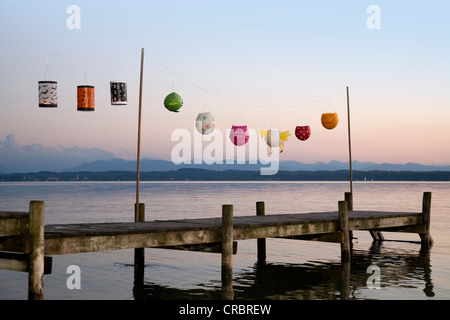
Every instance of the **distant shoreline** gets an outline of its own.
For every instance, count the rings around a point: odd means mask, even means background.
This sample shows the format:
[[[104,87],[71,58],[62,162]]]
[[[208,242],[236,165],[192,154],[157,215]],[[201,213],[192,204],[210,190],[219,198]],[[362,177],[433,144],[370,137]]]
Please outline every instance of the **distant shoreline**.
[[[349,170],[321,171],[280,171],[274,175],[260,175],[259,171],[229,170],[220,171],[201,169],[178,169],[180,170],[162,171],[146,171],[140,173],[140,181],[349,181]],[[86,171],[70,172],[62,172],[40,171],[40,172],[0,174],[0,182],[39,181],[136,181],[136,171],[115,171],[93,172]],[[353,181],[414,181],[433,182],[450,181],[450,171],[444,171],[365,171],[353,170]]]

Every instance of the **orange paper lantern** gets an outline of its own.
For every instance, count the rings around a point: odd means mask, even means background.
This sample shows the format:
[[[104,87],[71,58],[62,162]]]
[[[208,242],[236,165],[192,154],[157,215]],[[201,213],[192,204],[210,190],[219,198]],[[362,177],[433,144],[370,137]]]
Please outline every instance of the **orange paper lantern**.
[[[339,120],[338,115],[337,113],[323,113],[321,117],[321,120],[323,127],[330,130],[335,128],[338,124]]]
[[[94,111],[95,109],[95,101],[94,90],[94,86],[86,85],[81,85],[77,87],[77,110],[80,111]]]

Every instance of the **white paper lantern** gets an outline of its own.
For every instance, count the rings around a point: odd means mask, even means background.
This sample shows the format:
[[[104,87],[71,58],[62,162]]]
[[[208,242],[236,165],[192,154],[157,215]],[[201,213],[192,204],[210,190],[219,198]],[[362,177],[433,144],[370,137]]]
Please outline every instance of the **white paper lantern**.
[[[209,134],[214,130],[215,126],[215,120],[211,112],[201,112],[203,113],[199,113],[197,117],[195,122],[196,128],[198,132],[205,135]]]

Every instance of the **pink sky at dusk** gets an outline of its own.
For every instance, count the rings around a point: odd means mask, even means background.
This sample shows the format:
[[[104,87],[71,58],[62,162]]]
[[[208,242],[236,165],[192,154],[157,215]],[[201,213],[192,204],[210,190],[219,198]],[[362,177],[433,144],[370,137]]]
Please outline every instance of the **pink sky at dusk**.
[[[346,86],[350,89],[351,124],[353,160],[397,163],[450,164],[450,62],[449,26],[442,7],[403,3],[379,1],[381,29],[370,30],[367,26],[369,4],[353,1],[325,6],[294,1],[241,3],[236,1],[217,3],[194,1],[188,5],[181,1],[131,3],[117,12],[118,4],[79,2],[81,25],[79,30],[69,30],[66,25],[68,3],[45,2],[37,4],[32,2],[24,6],[10,2],[0,4],[0,36],[4,45],[0,57],[2,72],[0,83],[0,140],[13,133],[21,145],[35,144],[70,147],[98,148],[132,159],[136,154],[140,50],[145,49],[141,156],[149,158],[170,160],[170,153],[176,142],[170,140],[173,131],[181,127],[193,131],[195,118],[207,106],[216,119],[216,129],[225,133],[234,124],[244,124],[256,130],[274,125],[282,131],[289,130],[291,134],[280,159],[310,163],[318,161],[348,161]],[[51,68],[53,80],[58,81],[58,109],[38,109],[37,82],[43,79],[47,64]],[[117,66],[125,71],[129,97],[127,106],[110,106],[108,88],[112,72]],[[89,84],[95,85],[96,111],[90,113],[76,112],[76,86],[83,83],[86,72]],[[185,99],[180,113],[171,113],[164,108],[163,99],[174,90]],[[340,122],[335,130],[325,130],[320,123],[320,116],[331,109],[339,114]],[[303,143],[294,136],[295,125],[308,124],[312,130],[311,138]],[[168,11],[173,19],[167,22]]]

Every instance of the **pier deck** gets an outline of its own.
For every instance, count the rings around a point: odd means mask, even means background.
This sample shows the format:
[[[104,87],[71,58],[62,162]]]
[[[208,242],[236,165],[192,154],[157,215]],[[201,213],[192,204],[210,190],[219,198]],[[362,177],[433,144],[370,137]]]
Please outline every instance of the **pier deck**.
[[[258,239],[258,259],[265,259],[265,238],[285,238],[303,240],[331,241],[341,244],[341,261],[346,264],[351,258],[352,230],[366,230],[370,232],[374,240],[383,240],[382,231],[418,233],[421,239],[422,248],[428,249],[432,243],[430,232],[431,193],[425,192],[423,196],[422,212],[352,211],[352,194],[346,193],[346,201],[338,201],[338,211],[265,215],[264,202],[257,202],[255,216],[233,216],[233,205],[222,205],[222,218],[209,218],[145,221],[143,204],[140,205],[141,222],[84,223],[70,224],[56,224],[44,225],[44,201],[30,201],[30,212],[8,212],[0,211],[0,268],[29,272],[29,299],[43,299],[43,275],[48,266],[50,256],[54,255],[129,249],[135,248],[135,264],[139,261],[143,261],[143,248],[154,247],[170,247],[206,244],[219,244],[222,255],[222,282],[228,284],[224,286],[224,297],[232,297],[232,256],[235,251],[234,244],[235,240]]]
[[[50,255],[127,249],[143,247],[158,247],[206,243],[221,242],[222,218],[204,218],[202,219],[162,220],[143,222],[88,223],[80,224],[59,224],[45,226],[45,254]],[[319,235],[339,232],[339,212],[335,212],[325,212],[290,214],[279,214],[260,216],[239,216],[233,217],[233,240]],[[349,230],[383,229],[416,225],[421,221],[421,213],[363,211],[354,211],[349,213]]]

